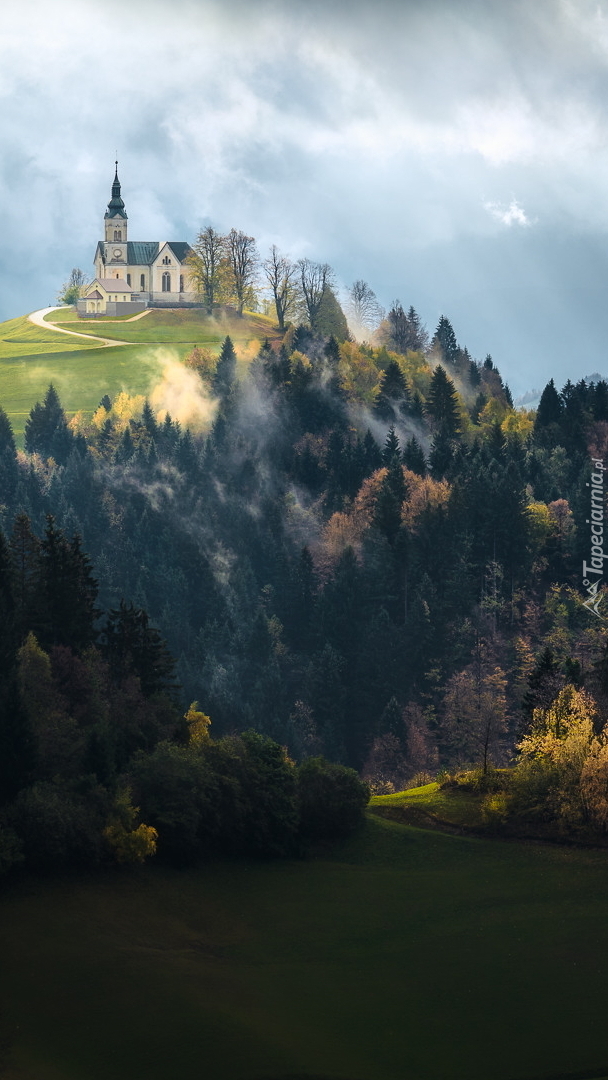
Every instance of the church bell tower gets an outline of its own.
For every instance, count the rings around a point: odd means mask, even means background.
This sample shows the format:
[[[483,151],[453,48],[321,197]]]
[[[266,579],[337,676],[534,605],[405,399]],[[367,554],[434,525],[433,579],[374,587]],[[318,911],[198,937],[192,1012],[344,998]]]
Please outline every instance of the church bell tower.
[[[115,161],[116,168],[111,197],[104,217],[105,235],[105,264],[109,269],[113,264],[117,269],[121,265],[125,265],[127,261],[127,230],[128,220],[121,194],[121,187],[117,170],[118,162]]]

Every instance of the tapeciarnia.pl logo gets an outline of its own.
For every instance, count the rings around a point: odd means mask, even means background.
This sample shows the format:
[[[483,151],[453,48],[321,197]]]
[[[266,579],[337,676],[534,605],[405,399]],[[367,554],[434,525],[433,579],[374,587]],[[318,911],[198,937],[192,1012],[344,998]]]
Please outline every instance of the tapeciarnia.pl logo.
[[[604,553],[603,547],[604,539],[604,477],[605,467],[602,459],[592,458],[592,465],[594,470],[591,474],[590,482],[585,485],[590,488],[590,518],[585,520],[590,526],[591,551],[590,562],[583,560],[583,586],[589,595],[584,605],[599,618],[603,618],[598,609],[603,597],[603,593],[598,593],[604,573],[604,560],[608,559],[608,553]]]

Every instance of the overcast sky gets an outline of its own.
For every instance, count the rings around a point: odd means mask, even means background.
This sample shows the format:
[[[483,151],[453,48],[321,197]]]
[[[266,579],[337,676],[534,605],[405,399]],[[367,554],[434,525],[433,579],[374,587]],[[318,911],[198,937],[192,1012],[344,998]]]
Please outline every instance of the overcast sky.
[[[481,360],[489,351],[516,395],[555,376],[559,384],[596,371],[608,375],[608,0],[170,0],[52,0],[3,0],[0,28],[0,180],[3,211],[0,266],[0,319],[48,305],[74,265],[91,272],[95,243],[100,238],[116,154],[132,240],[192,240],[203,224],[240,228],[255,236],[263,255],[273,241],[286,253],[331,263],[344,287],[363,276],[386,307],[396,298],[416,308],[432,332],[441,313],[451,318],[459,343]]]

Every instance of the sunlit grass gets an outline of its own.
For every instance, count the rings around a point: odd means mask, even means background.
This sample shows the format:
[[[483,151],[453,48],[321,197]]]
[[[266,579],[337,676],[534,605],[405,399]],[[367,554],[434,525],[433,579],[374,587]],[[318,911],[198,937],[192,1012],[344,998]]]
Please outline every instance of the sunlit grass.
[[[200,1076],[236,1080],[305,1076],[347,1080],[525,1080],[598,1070],[608,1062],[604,999],[608,964],[608,859],[603,852],[479,840],[422,831],[370,816],[365,829],[327,857],[307,861],[258,864],[218,864],[187,872],[173,872],[160,867],[64,880],[9,884],[0,900],[0,1031],[20,1080],[199,1080]]]
[[[270,318],[256,313],[245,313],[242,318],[230,310],[223,310],[211,318],[207,317],[201,309],[152,309],[145,318],[131,322],[125,321],[115,324],[110,321],[93,319],[89,320],[79,318],[67,320],[57,318],[62,312],[55,312],[50,316],[54,322],[67,328],[85,333],[132,342],[179,342],[206,345],[220,344],[228,334],[236,342],[259,340],[265,336],[276,337],[276,326]]]
[[[25,316],[0,323],[0,362],[4,359],[24,358],[41,353],[63,353],[90,348],[98,348],[95,342],[88,343],[84,341],[37,326],[32,323]]]
[[[238,371],[241,377],[265,336],[275,337],[272,320],[258,314],[246,314],[241,320],[235,313],[227,312],[211,320],[205,318],[200,309],[170,310],[152,310],[145,318],[132,323],[110,323],[79,319],[70,308],[52,311],[46,318],[68,329],[105,338],[128,341],[128,345],[107,346],[36,326],[23,317],[0,323],[0,404],[9,415],[18,443],[22,446],[25,423],[34,404],[43,398],[50,381],[56,386],[68,418],[81,411],[90,416],[106,393],[112,398],[122,390],[132,394],[148,394],[159,378],[162,358],[169,356],[182,361],[197,343],[218,355],[227,333],[233,338],[239,359]]]
[[[434,782],[424,786],[385,796],[374,796],[371,801],[371,808],[380,811],[403,811],[404,820],[409,809],[423,811],[438,820],[457,825],[476,827],[484,826],[481,816],[481,800],[480,795],[465,789],[443,788],[438,783]]]
[[[42,400],[50,382],[56,387],[68,418],[81,409],[90,414],[95,410],[104,394],[108,394],[112,398],[123,389],[132,394],[149,392],[158,377],[159,365],[154,359],[154,350],[143,350],[139,345],[32,354],[26,358],[0,358],[0,404],[9,415],[17,441],[21,443],[26,420],[36,401]]]

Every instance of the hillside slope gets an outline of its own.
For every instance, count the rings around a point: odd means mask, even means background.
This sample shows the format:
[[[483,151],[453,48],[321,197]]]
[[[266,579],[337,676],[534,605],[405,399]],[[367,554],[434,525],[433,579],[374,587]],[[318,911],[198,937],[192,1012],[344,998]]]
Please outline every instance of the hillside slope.
[[[48,331],[31,323],[26,316],[0,323],[0,403],[9,416],[18,442],[22,441],[25,423],[30,410],[37,400],[41,400],[50,382],[56,386],[68,417],[81,410],[88,414],[93,413],[104,393],[112,398],[121,391],[137,394],[148,394],[158,378],[159,366],[167,356],[182,359],[198,344],[218,353],[224,338],[229,334],[235,343],[237,354],[244,364],[249,361],[266,337],[274,340],[280,337],[271,319],[259,314],[247,314],[242,318],[231,312],[223,312],[220,317],[207,318],[199,309],[177,310],[153,310],[143,319],[128,323],[124,320],[80,320],[71,309],[56,309],[44,320],[50,324]],[[111,347],[59,333],[51,327],[53,323],[68,329],[108,339],[114,338],[130,344]]]

